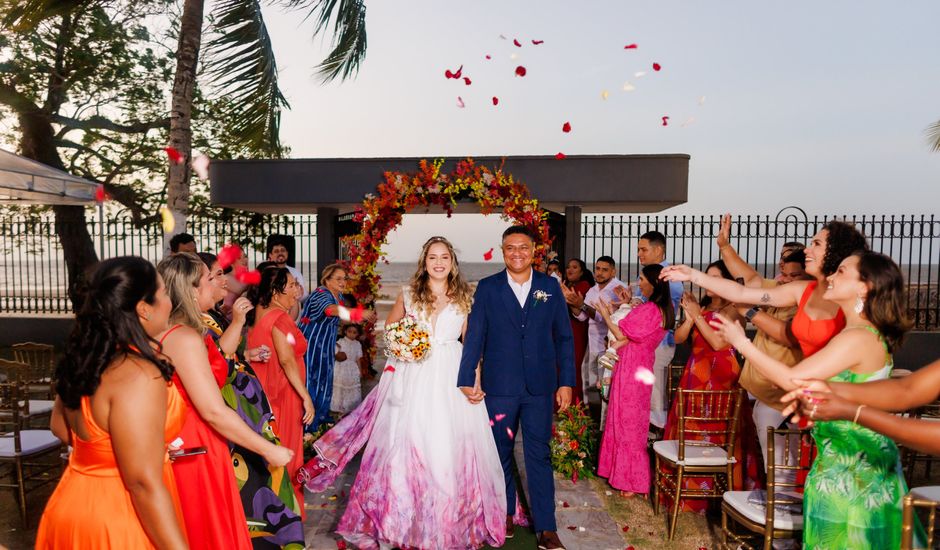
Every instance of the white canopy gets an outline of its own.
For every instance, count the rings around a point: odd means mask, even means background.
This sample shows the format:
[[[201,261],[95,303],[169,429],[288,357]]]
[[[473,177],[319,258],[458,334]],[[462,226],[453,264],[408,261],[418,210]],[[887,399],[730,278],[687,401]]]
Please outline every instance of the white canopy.
[[[25,158],[0,148],[0,204],[83,205],[95,202],[97,184],[33,160]]]

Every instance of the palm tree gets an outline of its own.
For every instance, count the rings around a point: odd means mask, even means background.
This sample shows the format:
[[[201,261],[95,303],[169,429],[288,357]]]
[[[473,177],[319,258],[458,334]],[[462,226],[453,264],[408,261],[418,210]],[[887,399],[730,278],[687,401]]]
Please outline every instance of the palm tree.
[[[926,131],[928,144],[932,151],[936,152],[940,152],[940,120],[927,127]]]
[[[206,62],[207,72],[216,83],[215,91],[229,98],[231,107],[227,117],[243,141],[278,158],[282,150],[279,139],[280,111],[290,107],[279,88],[276,61],[258,0],[220,0],[214,3],[214,37],[208,42]],[[333,22],[332,50],[317,69],[323,81],[344,80],[357,72],[366,52],[365,0],[285,0],[279,3],[287,9],[307,11],[308,17],[315,18],[314,37],[327,31]],[[185,0],[180,25],[176,73],[172,93],[169,144],[186,159],[191,158],[191,110],[202,34],[203,0]],[[189,195],[190,170],[188,161],[180,164],[170,163],[167,190],[167,205],[176,222],[171,231],[166,233],[165,240],[184,229]]]

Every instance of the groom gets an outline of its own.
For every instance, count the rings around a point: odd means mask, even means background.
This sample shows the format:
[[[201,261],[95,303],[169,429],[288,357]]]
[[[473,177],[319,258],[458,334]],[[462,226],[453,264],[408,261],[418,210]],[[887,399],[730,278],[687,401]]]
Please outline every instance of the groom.
[[[564,549],[558,538],[554,510],[554,482],[550,458],[550,442],[554,401],[562,408],[570,405],[575,379],[573,337],[565,301],[558,283],[555,279],[532,269],[535,241],[528,228],[513,225],[503,233],[502,248],[506,270],[479,281],[469,319],[457,384],[472,404],[485,400],[506,481],[507,508],[506,539],[513,536],[512,515],[516,508],[515,484],[512,466],[514,439],[520,424],[524,435],[523,444],[531,507],[539,549]],[[481,378],[477,378],[475,370],[482,360]]]

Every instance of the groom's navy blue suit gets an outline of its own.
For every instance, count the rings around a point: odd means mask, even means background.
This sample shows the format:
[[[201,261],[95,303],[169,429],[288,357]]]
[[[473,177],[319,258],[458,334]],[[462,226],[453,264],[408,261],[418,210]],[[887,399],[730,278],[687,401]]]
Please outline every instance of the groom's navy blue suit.
[[[554,513],[554,483],[550,459],[550,443],[554,396],[558,386],[575,386],[573,337],[567,307],[558,283],[554,278],[533,270],[531,286],[523,308],[509,285],[507,271],[503,271],[479,281],[469,319],[457,383],[458,387],[472,387],[475,382],[475,369],[482,357],[482,387],[506,481],[507,513],[513,514],[516,506],[516,495],[512,464],[514,436],[521,421],[525,463],[535,531],[557,531]],[[539,290],[550,296],[542,302],[534,297]]]

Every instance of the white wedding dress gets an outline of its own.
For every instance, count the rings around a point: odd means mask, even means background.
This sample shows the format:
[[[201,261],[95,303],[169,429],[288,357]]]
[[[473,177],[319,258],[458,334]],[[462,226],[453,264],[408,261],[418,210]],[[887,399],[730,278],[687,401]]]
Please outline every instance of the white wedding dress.
[[[420,315],[413,309],[407,288],[404,292],[406,314],[414,315],[431,327],[431,352],[425,360],[413,363],[390,359],[378,385],[357,408],[314,444],[319,455],[302,468],[300,475],[309,491],[323,491],[364,444],[365,448],[357,478],[350,491],[348,505],[336,531],[359,548],[370,549],[383,545],[427,549],[455,549],[478,548],[485,544],[500,546],[504,543],[506,514],[505,480],[484,403],[472,405],[455,385],[463,347],[458,340],[467,316],[449,303],[434,320]]]

